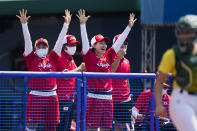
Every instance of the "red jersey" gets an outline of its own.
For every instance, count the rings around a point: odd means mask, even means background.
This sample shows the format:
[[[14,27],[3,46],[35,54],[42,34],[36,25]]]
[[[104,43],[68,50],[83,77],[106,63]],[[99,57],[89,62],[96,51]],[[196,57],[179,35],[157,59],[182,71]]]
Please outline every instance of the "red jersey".
[[[55,72],[56,70],[57,65],[56,65],[58,61],[59,57],[53,50],[50,53],[46,58],[42,59],[37,56],[33,50],[28,56],[24,56],[25,61],[27,65],[28,71],[45,72]],[[30,88],[36,90],[52,90],[56,88],[56,78],[30,78]]]
[[[116,54],[113,48],[109,48],[102,56],[100,59],[94,52],[92,52],[90,48],[89,51],[84,55],[83,56],[83,60],[84,60],[87,71],[88,72],[111,72],[111,65],[113,61],[113,59]],[[110,91],[112,88],[112,79],[107,79],[89,78],[88,81],[88,89],[90,89],[96,91],[104,91],[102,92]]]
[[[150,99],[151,99],[151,90],[146,90],[142,92],[139,96],[135,104],[135,107],[139,110],[139,114],[141,114],[146,115],[147,109],[148,103],[149,105],[149,113],[147,114],[150,115],[151,107],[151,103],[149,104]],[[163,100],[163,105],[165,109],[167,112],[167,116],[169,119],[169,105],[170,97],[166,92],[163,96],[162,102]]]
[[[113,101],[118,103],[128,100],[130,96],[130,90],[128,86],[128,79],[112,79],[112,86],[113,88],[112,93],[113,97]],[[127,59],[123,57],[120,62],[118,67],[116,71],[118,73],[130,73],[130,63]]]
[[[71,94],[73,94],[74,93],[75,83],[76,78],[75,80],[75,78],[71,78],[67,79],[60,78],[58,79],[57,80],[57,91],[59,99],[60,100],[70,99]],[[69,72],[70,71],[74,69],[77,68],[77,67],[74,61],[72,56],[68,55],[69,54],[64,51],[62,51],[61,54],[61,58],[60,58],[58,63],[58,67],[57,71],[63,72],[66,68]]]

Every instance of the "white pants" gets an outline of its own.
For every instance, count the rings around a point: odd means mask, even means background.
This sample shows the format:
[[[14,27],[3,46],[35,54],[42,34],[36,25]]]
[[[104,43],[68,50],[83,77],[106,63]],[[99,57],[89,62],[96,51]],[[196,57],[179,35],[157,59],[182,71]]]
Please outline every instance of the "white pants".
[[[170,116],[174,124],[178,131],[197,131],[197,95],[192,95],[187,93],[189,92],[185,91],[182,91],[184,92],[180,93],[180,89],[174,89],[171,96],[170,105]]]

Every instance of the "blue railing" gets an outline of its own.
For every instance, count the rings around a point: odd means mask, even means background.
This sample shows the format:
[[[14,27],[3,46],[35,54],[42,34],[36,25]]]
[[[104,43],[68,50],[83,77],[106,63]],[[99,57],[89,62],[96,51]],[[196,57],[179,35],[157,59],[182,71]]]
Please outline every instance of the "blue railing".
[[[25,131],[26,123],[25,121],[26,103],[27,100],[26,95],[28,84],[29,79],[32,78],[69,78],[73,77],[77,79],[77,111],[76,130],[79,131],[80,128],[83,131],[85,131],[86,105],[86,94],[87,82],[87,78],[117,78],[136,79],[147,79],[151,80],[151,89],[153,88],[156,75],[153,73],[101,73],[95,72],[97,73],[91,72],[65,72],[67,73],[59,72],[28,72],[8,71],[0,71],[0,77],[6,77],[19,78],[23,78],[24,80],[24,89],[23,109],[23,130]],[[153,131],[154,131],[154,109],[155,105],[154,98],[154,94],[151,90],[152,94],[151,111],[151,115],[150,122],[153,124],[150,124],[150,130]],[[83,83],[83,88],[81,88],[81,80]],[[157,127],[159,126],[157,123],[156,128],[156,129],[160,129]],[[81,99],[83,100],[81,104]]]

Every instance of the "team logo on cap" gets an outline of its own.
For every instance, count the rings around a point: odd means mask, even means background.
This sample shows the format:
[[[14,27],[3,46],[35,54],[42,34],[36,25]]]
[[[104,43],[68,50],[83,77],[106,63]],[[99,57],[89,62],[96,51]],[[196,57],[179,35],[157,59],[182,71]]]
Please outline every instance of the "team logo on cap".
[[[99,39],[104,37],[100,35],[96,37],[100,38]]]
[[[71,41],[72,40],[76,40],[76,38],[74,37],[70,37],[69,40]]]

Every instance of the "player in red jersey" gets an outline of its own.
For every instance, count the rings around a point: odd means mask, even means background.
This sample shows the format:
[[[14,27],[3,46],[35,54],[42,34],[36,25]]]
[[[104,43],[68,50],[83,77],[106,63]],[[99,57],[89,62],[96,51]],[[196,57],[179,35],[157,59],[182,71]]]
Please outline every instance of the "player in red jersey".
[[[144,90],[139,96],[133,108],[132,109],[132,115],[134,116],[136,125],[140,126],[139,125],[139,123],[143,123],[145,118],[145,116],[148,117],[149,115],[150,117],[151,105],[151,91],[149,88],[148,90]],[[169,118],[169,107],[170,95],[167,94],[167,90],[169,86],[166,84],[164,84],[164,88],[162,92],[163,100],[162,98],[163,105],[165,108],[167,112],[167,118]],[[149,121],[148,119],[146,127],[147,125],[147,128],[151,127],[149,125]],[[147,116],[146,115],[147,111],[148,109],[148,116]]]
[[[59,100],[60,118],[60,122],[57,127],[57,130],[60,131],[65,131],[65,129],[69,131],[70,131],[71,124],[73,111],[74,94],[75,84],[75,78],[70,78],[66,79],[60,78],[62,79],[57,79],[57,87],[58,85],[57,92]],[[74,60],[72,56],[75,54],[77,46],[78,45],[80,44],[73,35],[66,35],[64,38],[62,51],[61,52],[61,57],[58,64],[58,68],[57,70],[62,72],[63,71],[68,71],[77,72],[85,70],[85,65],[83,62],[78,68],[76,65]],[[69,118],[66,118],[67,117]]]
[[[115,122],[114,129],[117,130],[121,130],[125,127],[127,131],[130,131],[130,125],[132,121],[131,112],[132,105],[131,100],[130,87],[129,80],[127,79],[112,79],[112,84],[113,88],[112,92],[113,100],[113,117]],[[115,58],[114,62],[112,64],[111,68],[112,72],[123,73],[130,73],[130,64],[129,60],[124,57],[126,54],[127,47],[129,38],[127,37],[124,43],[121,47],[121,50],[116,54],[118,54]],[[113,44],[117,40],[120,35],[121,34],[117,35],[116,35],[113,40]]]
[[[45,129],[48,131],[55,131],[56,129],[56,124],[59,123],[59,108],[58,97],[56,93],[56,78],[30,78],[30,87],[31,91],[28,95],[26,115],[26,121],[27,125],[26,130],[29,131],[35,131],[38,124],[39,123],[45,123]],[[30,17],[31,16],[27,16],[27,10],[24,10],[24,9],[19,11],[20,15],[16,15],[19,19],[22,25],[23,33],[24,37],[25,45],[24,57],[29,71],[44,72],[55,72],[57,68],[57,65],[60,54],[61,56],[61,51],[65,34],[67,33],[67,30],[71,20],[71,16],[69,11],[65,9],[64,23],[63,27],[56,42],[54,49],[53,49],[48,56],[47,53],[48,55],[49,46],[47,40],[42,38],[36,40],[35,45],[35,51],[33,51],[32,43],[30,34],[28,28],[27,24]]]
[[[129,24],[128,25],[124,31],[113,45],[112,47],[107,50],[107,43],[110,41],[108,37],[104,37],[100,34],[94,36],[91,40],[91,47],[93,48],[90,48],[85,25],[90,16],[85,16],[85,10],[79,10],[77,16],[79,18],[81,31],[82,43],[82,53],[86,68],[87,72],[111,72],[111,65],[113,61],[113,59],[116,54],[120,49],[121,46],[125,40],[131,29],[136,19],[134,19],[135,15],[134,14],[130,14]],[[86,123],[87,131],[92,130],[96,130],[99,128],[102,130],[110,130],[111,127],[112,129],[113,109],[113,104],[111,90],[112,92],[112,80],[110,79],[88,79],[88,86],[87,91],[88,89],[87,100],[86,121]]]

